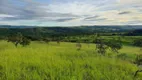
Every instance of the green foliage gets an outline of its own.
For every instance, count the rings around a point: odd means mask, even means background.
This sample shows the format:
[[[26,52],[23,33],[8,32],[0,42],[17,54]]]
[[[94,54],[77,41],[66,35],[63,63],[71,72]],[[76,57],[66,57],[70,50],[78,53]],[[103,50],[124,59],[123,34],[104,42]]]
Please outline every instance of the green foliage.
[[[23,37],[21,43],[20,41],[20,45],[25,46],[30,45],[30,40],[25,37]]]
[[[10,42],[12,42],[17,48],[18,44],[19,44],[23,46],[29,45],[30,44],[30,40],[25,37],[20,33],[16,33],[18,34],[8,36],[8,37],[7,41]]]
[[[118,58],[122,60],[125,60],[133,63],[134,61],[135,63],[136,55],[137,54],[133,54],[121,53],[122,54],[118,54],[117,57]]]
[[[52,40],[48,38],[44,38],[43,41],[47,43],[48,43]]]
[[[82,45],[80,44],[82,43],[76,43],[77,50],[81,50]]]
[[[118,53],[118,50],[122,49],[122,43],[120,39],[111,39],[113,40],[109,40],[106,44],[112,51]]]
[[[137,55],[135,63],[135,65],[136,63],[139,68],[136,72],[135,73],[134,77],[136,77],[139,72],[142,72],[142,65],[141,67],[142,64],[142,54],[138,54],[140,55]],[[139,67],[139,66],[140,66],[140,67]]]
[[[12,42],[17,48],[18,44],[20,44],[22,41],[23,35],[20,33],[16,33],[18,34],[8,36],[8,42]]]
[[[138,54],[140,55],[137,55],[135,63],[138,65],[142,65],[142,54]]]
[[[96,34],[94,42],[96,44],[96,48],[97,52],[103,55],[105,55],[106,51],[107,47],[108,48],[105,43],[104,39],[103,39],[97,34]]]
[[[99,38],[98,40],[98,38],[94,41],[96,45],[96,48],[97,52],[103,54],[101,55],[105,55],[106,51],[107,47],[108,48],[104,41],[103,40]]]
[[[106,40],[97,35],[95,40],[94,41],[95,45],[96,43],[96,48],[97,52],[103,54],[104,56],[108,48],[109,49],[110,49],[114,52],[118,53],[118,50],[122,49],[122,43],[119,37],[119,39],[114,39]]]
[[[133,41],[133,45],[135,46],[142,47],[142,39],[137,39]]]

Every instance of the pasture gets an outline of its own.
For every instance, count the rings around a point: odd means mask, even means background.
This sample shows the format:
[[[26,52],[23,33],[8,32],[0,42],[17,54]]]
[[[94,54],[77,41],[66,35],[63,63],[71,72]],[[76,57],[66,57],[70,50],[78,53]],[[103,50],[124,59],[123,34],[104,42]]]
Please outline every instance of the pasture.
[[[25,47],[19,46],[17,48],[11,43],[9,43],[5,41],[0,41],[0,80],[142,80],[142,73],[139,73],[135,79],[134,76],[135,71],[139,68],[132,62],[135,60],[136,54],[140,54],[139,47],[125,46],[118,52],[120,53],[114,53],[110,51],[109,50],[105,56],[103,56],[98,54],[95,50],[95,44],[90,44],[80,43],[82,44],[82,48],[78,51],[76,48],[75,43],[60,42],[62,43],[58,44],[55,42],[46,43],[44,42],[32,42],[29,46]]]

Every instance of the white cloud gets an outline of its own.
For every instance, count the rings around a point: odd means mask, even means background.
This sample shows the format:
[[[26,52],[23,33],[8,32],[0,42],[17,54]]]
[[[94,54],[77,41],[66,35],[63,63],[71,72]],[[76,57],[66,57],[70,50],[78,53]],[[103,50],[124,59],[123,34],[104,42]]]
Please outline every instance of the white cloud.
[[[65,4],[63,3],[57,4],[53,4],[49,5],[51,11],[55,12],[68,13],[74,14],[77,15],[86,15],[93,14],[91,13],[95,11],[95,5],[91,4],[89,4],[78,2],[71,2],[73,3],[69,3]]]
[[[0,18],[9,17],[15,17],[13,15],[1,14],[0,13]]]
[[[37,24],[44,25],[66,25],[85,25],[85,24],[89,25],[93,25],[98,24],[96,25],[109,24],[122,24],[130,22],[135,21],[135,24],[142,24],[142,23],[140,23],[142,19],[142,15],[140,9],[141,11],[142,6],[140,5],[142,2],[142,0],[71,0],[73,1],[66,0],[62,1],[58,0],[55,0],[54,3],[44,3],[36,2],[33,0],[14,0],[22,3],[17,4],[19,5],[10,3],[11,0],[10,1],[6,0],[1,0],[0,3],[0,23],[3,24],[8,24],[6,23],[13,24],[11,23],[19,25],[17,24],[34,25],[39,25]],[[18,6],[21,4],[23,6]],[[97,16],[99,17],[94,17]]]
[[[142,0],[117,0],[118,3],[123,4],[141,4]]]

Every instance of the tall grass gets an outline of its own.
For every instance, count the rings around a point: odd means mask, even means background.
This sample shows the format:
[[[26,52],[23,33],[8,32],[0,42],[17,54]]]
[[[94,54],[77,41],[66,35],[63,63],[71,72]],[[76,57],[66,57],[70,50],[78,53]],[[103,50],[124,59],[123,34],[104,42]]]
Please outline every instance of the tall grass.
[[[125,60],[117,57],[118,54],[112,53],[110,52],[105,56],[98,55],[95,51],[95,45],[91,43],[89,47],[88,48],[88,44],[82,44],[83,48],[79,51],[77,51],[74,43],[67,43],[63,42],[60,44],[54,43],[56,42],[51,42],[48,44],[41,42],[31,42],[33,43],[29,46],[25,47],[18,46],[16,49],[12,43],[8,43],[4,41],[0,41],[0,80],[134,80],[133,76],[136,70],[137,70],[137,66],[136,66],[128,61],[130,60]],[[129,48],[132,51],[137,51],[138,48],[134,48],[127,46],[126,46],[120,51],[120,55],[122,53],[131,54],[138,54],[134,52],[130,52]],[[142,75],[141,73],[134,79],[138,80],[142,80]]]

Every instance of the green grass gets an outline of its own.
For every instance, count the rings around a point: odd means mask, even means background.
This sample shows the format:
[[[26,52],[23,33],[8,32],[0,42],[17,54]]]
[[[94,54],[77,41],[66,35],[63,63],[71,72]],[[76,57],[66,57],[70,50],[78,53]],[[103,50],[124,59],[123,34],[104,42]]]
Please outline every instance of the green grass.
[[[96,53],[95,50],[95,45],[90,43],[89,48],[87,44],[82,44],[83,48],[79,51],[76,50],[75,43],[68,43],[62,42],[60,45],[54,42],[51,42],[48,44],[41,42],[32,42],[30,46],[24,47],[19,46],[16,48],[12,43],[8,43],[5,41],[0,41],[0,80],[134,80],[133,76],[136,70],[138,69],[137,66],[131,63],[131,60],[134,60],[134,56],[139,53],[139,48],[135,47],[125,46],[122,50],[121,49],[119,54],[113,53],[109,51],[106,55],[107,56],[102,56]],[[135,79],[136,80],[142,80],[142,75],[140,72]],[[125,56],[122,55],[125,54]]]

